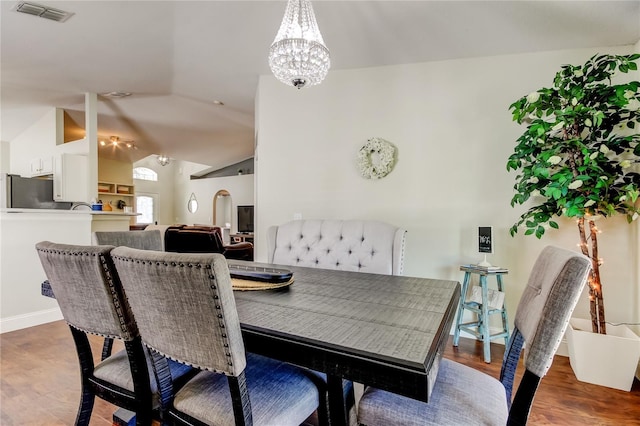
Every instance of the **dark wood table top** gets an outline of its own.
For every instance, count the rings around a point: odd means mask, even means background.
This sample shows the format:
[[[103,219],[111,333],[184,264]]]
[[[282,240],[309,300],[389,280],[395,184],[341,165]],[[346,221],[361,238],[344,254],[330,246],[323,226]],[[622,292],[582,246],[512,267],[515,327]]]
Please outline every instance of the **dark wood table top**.
[[[245,262],[229,261],[230,267],[234,264],[268,266],[293,270],[294,283],[285,289],[268,291],[235,291],[236,301],[247,350],[297,364],[424,401],[428,400],[460,296],[460,284],[454,281],[272,265]]]

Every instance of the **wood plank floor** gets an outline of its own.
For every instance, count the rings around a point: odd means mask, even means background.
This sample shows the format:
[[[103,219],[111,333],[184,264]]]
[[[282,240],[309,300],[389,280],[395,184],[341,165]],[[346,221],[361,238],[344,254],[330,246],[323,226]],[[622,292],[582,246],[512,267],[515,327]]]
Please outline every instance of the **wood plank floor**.
[[[80,391],[79,376],[77,360],[68,328],[64,322],[60,321],[0,335],[0,422],[3,426],[44,425],[70,425],[74,423]],[[556,357],[554,364],[538,390],[530,418],[529,425],[640,425],[640,383],[636,380],[631,393],[588,384],[577,381],[569,365],[568,357]],[[485,364],[482,360],[482,344],[473,340],[461,339],[460,347],[453,348],[450,341],[445,352],[446,357],[481,370],[495,377],[499,375],[503,346],[492,344],[492,364]],[[97,399],[90,425],[110,426],[114,406]],[[97,354],[101,346],[101,339],[92,337],[91,342]]]

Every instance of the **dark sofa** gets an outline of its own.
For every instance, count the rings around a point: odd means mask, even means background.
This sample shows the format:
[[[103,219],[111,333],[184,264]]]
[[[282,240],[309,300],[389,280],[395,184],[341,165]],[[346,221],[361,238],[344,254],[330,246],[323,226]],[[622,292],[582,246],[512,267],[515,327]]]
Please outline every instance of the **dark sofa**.
[[[217,227],[176,225],[166,228],[164,240],[165,251],[171,252],[192,253],[222,253],[227,259],[248,260],[253,260],[253,243],[245,242],[227,245],[223,243],[221,228]]]

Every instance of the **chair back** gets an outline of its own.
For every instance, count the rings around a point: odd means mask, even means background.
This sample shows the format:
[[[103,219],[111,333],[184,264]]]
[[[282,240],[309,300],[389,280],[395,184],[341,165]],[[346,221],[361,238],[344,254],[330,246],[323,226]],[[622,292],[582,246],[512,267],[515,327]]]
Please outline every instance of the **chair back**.
[[[77,329],[98,335],[130,341],[137,336],[137,328],[122,292],[113,264],[109,255],[113,246],[83,246],[60,244],[45,241],[36,244],[36,248],[46,275],[49,281],[66,322]]]
[[[230,376],[237,376],[242,373],[246,365],[245,351],[228,268],[225,258],[218,253],[196,254],[163,252],[139,250],[125,247],[117,247],[111,254],[128,300],[135,317],[144,344],[163,355],[198,368],[223,373]]]
[[[589,258],[579,253],[548,245],[541,253],[535,263],[517,309],[514,324],[514,330],[505,351],[500,379],[506,390],[507,401],[510,406],[508,425],[526,424],[532,403],[540,380],[546,373],[552,364],[553,358],[568,325],[569,320],[590,274],[592,266]],[[524,342],[526,347],[524,363],[525,371],[512,403],[511,397],[516,370]]]
[[[145,230],[143,231],[119,231],[97,232],[93,232],[92,237],[93,244],[98,245],[124,246],[138,249],[149,250],[155,250],[160,251],[164,250],[164,245],[161,230]]]
[[[351,220],[296,220],[277,226],[273,226],[268,229],[268,262],[277,264],[374,273],[392,275],[402,275],[406,231],[393,225],[377,221]]]
[[[526,343],[525,368],[540,377],[544,376],[550,367],[554,356],[566,329],[570,318],[584,287],[591,270],[591,262],[589,258],[576,252],[551,246],[547,246],[540,254],[533,268],[517,309],[514,323],[522,335]]]

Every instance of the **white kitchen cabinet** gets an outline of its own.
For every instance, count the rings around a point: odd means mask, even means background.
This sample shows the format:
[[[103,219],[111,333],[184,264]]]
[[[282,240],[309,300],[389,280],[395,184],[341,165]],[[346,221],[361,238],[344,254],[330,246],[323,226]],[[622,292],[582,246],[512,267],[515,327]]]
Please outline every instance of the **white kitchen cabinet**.
[[[81,202],[87,202],[87,184],[88,174],[87,165],[88,161],[86,156],[82,155],[66,154],[61,154],[55,157],[53,178],[54,201]]]
[[[30,172],[32,177],[37,176],[49,175],[53,174],[54,166],[53,156],[46,156],[32,159],[30,163]]]

